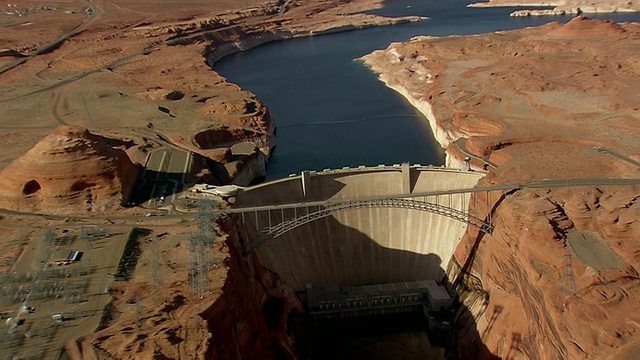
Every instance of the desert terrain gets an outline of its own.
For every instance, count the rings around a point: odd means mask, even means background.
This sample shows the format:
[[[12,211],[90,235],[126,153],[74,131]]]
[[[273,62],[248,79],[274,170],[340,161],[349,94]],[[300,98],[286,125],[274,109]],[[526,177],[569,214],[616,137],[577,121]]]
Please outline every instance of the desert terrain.
[[[566,24],[551,23],[537,28],[462,37],[418,37],[407,43],[399,43],[365,56],[364,60],[387,85],[401,93],[429,119],[437,139],[447,151],[448,166],[460,166],[466,157],[473,168],[489,170],[489,174],[480,181],[482,185],[562,179],[573,186],[499,193],[479,202],[492,204],[499,224],[491,237],[469,231],[456,251],[455,259],[469,272],[482,281],[483,298],[467,307],[476,310],[475,317],[481,340],[461,337],[460,354],[523,358],[633,358],[640,347],[638,332],[639,259],[640,209],[636,204],[640,194],[640,143],[636,135],[640,122],[639,97],[636,89],[640,87],[640,26],[636,23],[619,24],[577,17]],[[633,184],[618,186],[607,185],[609,179],[630,179]],[[579,179],[596,179],[602,186],[580,186]]]
[[[4,155],[0,160],[0,267],[3,289],[2,316],[6,323],[0,357],[96,359],[123,358],[295,358],[297,351],[292,325],[279,318],[265,320],[267,300],[280,299],[280,314],[302,313],[303,309],[277,277],[251,256],[242,256],[229,239],[247,237],[207,214],[208,207],[229,205],[220,197],[186,192],[195,183],[246,185],[262,175],[275,142],[276,123],[260,100],[210,69],[220,57],[271,41],[419,20],[415,17],[388,19],[356,12],[380,6],[380,1],[224,1],[18,0],[2,6],[0,46],[0,144]],[[390,86],[402,78],[404,94],[428,115],[453,167],[470,155],[473,168],[490,170],[484,184],[558,178],[638,179],[639,144],[634,135],[638,128],[638,24],[617,25],[580,19],[565,26],[553,24],[539,29],[465,37],[422,39],[381,52],[379,60],[366,60]],[[473,314],[481,339],[461,337],[461,348],[476,350],[464,344],[482,344],[481,354],[509,358],[630,357],[637,352],[638,230],[638,188],[606,186],[521,191],[504,199],[495,214],[503,231],[486,240],[470,231],[455,258],[482,281],[489,301]],[[612,251],[606,262],[570,251],[568,232],[587,234],[583,238]],[[562,277],[569,258],[573,283]]]
[[[593,1],[571,0],[544,1],[536,0],[490,0],[486,2],[478,2],[469,4],[470,7],[525,7],[529,8],[542,7],[542,9],[534,9],[516,10],[509,15],[514,16],[556,16],[582,14],[606,13],[621,12],[635,12],[640,11],[640,5],[631,1],[599,0]]]

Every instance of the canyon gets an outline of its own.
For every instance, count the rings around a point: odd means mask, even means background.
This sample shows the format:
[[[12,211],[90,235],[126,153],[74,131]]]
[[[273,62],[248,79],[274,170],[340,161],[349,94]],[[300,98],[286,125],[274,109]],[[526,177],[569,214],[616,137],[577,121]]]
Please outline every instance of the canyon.
[[[207,271],[207,293],[196,295],[190,287],[190,251],[194,213],[167,213],[163,201],[186,201],[172,181],[179,175],[185,185],[203,182],[216,185],[231,183],[245,185],[264,175],[266,163],[275,144],[275,123],[265,106],[254,95],[229,82],[210,68],[221,57],[272,41],[423,20],[418,17],[386,18],[359,12],[380,6],[381,1],[302,1],[268,2],[252,0],[243,2],[161,1],[146,2],[74,0],[43,4],[22,0],[2,7],[0,54],[0,100],[3,111],[0,136],[4,157],[0,160],[3,209],[0,216],[3,272],[20,281],[33,294],[39,285],[27,274],[47,272],[52,255],[46,246],[55,245],[56,254],[65,249],[84,252],[86,261],[56,261],[78,274],[100,272],[101,293],[112,299],[103,311],[54,313],[69,308],[58,300],[43,301],[27,296],[25,301],[42,310],[28,316],[19,310],[2,356],[51,357],[62,352],[71,358],[138,357],[197,358],[258,356],[269,357],[294,353],[293,341],[283,325],[267,324],[262,305],[285,290],[275,276],[253,259],[247,265],[231,245],[238,237],[228,226],[219,226]],[[28,348],[19,346],[31,334],[30,327],[42,327],[44,344]],[[96,269],[90,264],[102,255],[121,262]],[[185,174],[175,173],[171,158],[179,158],[186,153]],[[2,318],[14,313],[13,300],[4,299]],[[54,314],[66,331],[48,333]],[[84,300],[81,309],[102,304],[100,300]],[[292,296],[281,296],[291,303],[288,307],[302,309]],[[103,250],[91,250],[97,236]],[[157,169],[148,167],[156,158],[161,159]],[[82,275],[73,281],[88,281]],[[251,152],[243,144],[254,144]]]
[[[364,57],[364,62],[380,75],[381,80],[405,96],[429,119],[437,139],[447,150],[448,166],[459,166],[468,153],[479,155],[469,161],[476,169],[489,168],[489,172],[478,184],[486,186],[512,181],[523,182],[545,179],[599,179],[617,178],[638,179],[640,150],[634,134],[639,118],[637,93],[626,90],[639,86],[637,47],[638,23],[617,24],[577,17],[565,25],[551,23],[537,28],[464,37],[419,37],[408,43],[399,43]],[[459,316],[463,329],[476,325],[482,341],[461,332],[460,356],[519,358],[570,358],[587,356],[619,358],[632,358],[640,343],[636,337],[637,304],[634,300],[638,290],[638,225],[638,186],[604,186],[535,190],[527,189],[508,194],[496,194],[496,230],[490,238],[470,228],[453,258],[481,281],[486,295],[481,306],[469,303],[473,320]],[[613,267],[585,262],[577,253],[579,246],[568,241],[569,233],[594,233],[622,261]],[[607,60],[612,52],[616,54],[614,64]]]
[[[46,229],[78,231],[87,226],[135,227],[139,235],[139,258],[129,280],[112,282],[105,292],[113,297],[98,326],[58,343],[69,358],[295,358],[306,354],[304,306],[278,274],[264,266],[257,253],[242,254],[242,244],[256,236],[235,219],[215,222],[205,291],[193,291],[191,251],[195,214],[145,217],[157,210],[127,206],[136,173],[150,155],[161,149],[176,149],[194,154],[187,183],[247,184],[264,175],[266,163],[275,145],[275,121],[257,97],[220,77],[210,66],[224,56],[269,42],[333,32],[422,20],[418,17],[386,18],[357,12],[381,6],[379,1],[329,1],[184,2],[68,1],[53,10],[32,7],[24,16],[4,17],[0,64],[1,137],[5,156],[0,162],[1,214],[3,271],[10,271],[29,257],[29,248],[37,245]],[[529,189],[479,199],[479,211],[493,211],[496,231],[489,237],[469,227],[452,253],[459,270],[447,271],[462,304],[457,316],[459,358],[563,358],[586,357],[632,358],[638,349],[638,238],[639,230],[638,185],[606,185],[606,179],[637,179],[640,151],[637,139],[639,74],[638,23],[617,24],[578,17],[565,25],[555,23],[531,29],[461,37],[421,37],[366,56],[363,61],[424,114],[441,146],[447,150],[447,166],[489,172],[478,183],[483,186],[551,179],[603,179],[603,185]],[[597,245],[614,259],[605,265],[580,253]],[[237,151],[236,145],[253,142],[253,152]],[[218,199],[221,207],[233,206],[234,200]]]

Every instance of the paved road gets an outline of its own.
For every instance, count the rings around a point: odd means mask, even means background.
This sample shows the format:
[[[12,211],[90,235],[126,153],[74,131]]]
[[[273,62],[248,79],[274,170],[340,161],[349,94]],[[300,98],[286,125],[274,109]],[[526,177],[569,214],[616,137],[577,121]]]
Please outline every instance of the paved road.
[[[497,168],[497,165],[489,160],[483,157],[481,157],[475,154],[470,152],[466,147],[467,138],[460,138],[456,140],[453,143],[463,154],[469,157],[480,161],[486,165],[493,168]]]
[[[403,194],[387,196],[371,197],[333,201],[301,202],[297,203],[279,204],[249,207],[235,208],[214,210],[212,214],[226,214],[261,211],[300,208],[318,206],[323,206],[331,204],[338,204],[361,200],[370,200],[400,198],[409,198],[477,192],[497,191],[518,190],[528,188],[554,188],[578,186],[621,186],[640,185],[640,179],[566,179],[562,180],[547,180],[517,184],[507,184],[488,187],[482,187],[462,189],[456,189],[421,193]],[[85,225],[92,223],[98,224],[105,219],[120,220],[149,220],[151,219],[143,215],[135,216],[112,216],[96,217],[95,215],[83,216],[53,215],[0,209],[0,214],[45,218],[48,219],[65,220],[88,221]],[[153,218],[157,220],[179,218],[194,218],[195,214],[191,212],[185,213],[175,213]]]
[[[640,167],[640,162],[639,162],[610,149],[604,148],[600,146],[593,147],[599,152],[604,154],[608,154],[612,156],[616,157],[624,161],[628,162],[637,167]]]

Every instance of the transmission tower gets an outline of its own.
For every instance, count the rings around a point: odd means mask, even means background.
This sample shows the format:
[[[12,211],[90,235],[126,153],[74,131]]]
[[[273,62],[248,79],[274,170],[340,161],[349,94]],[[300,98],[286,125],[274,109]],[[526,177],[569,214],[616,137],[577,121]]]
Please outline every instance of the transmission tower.
[[[154,241],[151,246],[151,264],[152,280],[152,284],[155,286],[160,285],[160,281],[158,272],[161,261],[161,257],[159,251],[157,241]]]
[[[196,284],[197,280],[198,267],[197,260],[197,239],[194,234],[188,237],[189,245],[189,278],[190,290],[192,294],[196,293],[198,288]]]
[[[208,284],[207,273],[212,264],[212,257],[214,236],[213,225],[212,202],[208,200],[200,201],[198,212],[196,216],[197,231],[189,237],[190,255],[190,276],[191,292],[201,297],[207,289]]]
[[[203,255],[203,265],[208,269],[212,262],[212,250],[214,238],[213,227],[212,202],[209,200],[205,200],[200,203],[200,205],[197,217],[198,232],[201,240],[202,251]]]
[[[567,243],[564,256],[564,262],[563,281],[565,285],[568,295],[575,294],[576,290],[575,279],[572,264],[572,256],[571,249]]]
[[[52,229],[48,229],[45,233],[43,238],[45,246],[45,257],[44,262],[46,263],[51,260],[52,257],[55,244],[55,235]]]

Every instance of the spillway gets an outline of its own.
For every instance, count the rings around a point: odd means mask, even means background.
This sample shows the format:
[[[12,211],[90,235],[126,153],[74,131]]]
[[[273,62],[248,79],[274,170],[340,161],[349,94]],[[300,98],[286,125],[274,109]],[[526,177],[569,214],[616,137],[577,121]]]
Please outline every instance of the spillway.
[[[340,287],[348,287],[430,280],[441,281],[455,248],[466,230],[467,223],[410,205],[391,205],[377,199],[405,197],[414,201],[431,204],[461,212],[468,212],[471,195],[467,192],[448,194],[442,193],[451,190],[472,188],[485,173],[405,164],[401,165],[305,172],[300,175],[248,188],[238,194],[235,207],[249,207],[279,204],[300,204],[299,208],[277,208],[243,215],[244,227],[252,241],[249,250],[255,252],[263,265],[276,273],[293,291],[304,292],[308,284],[334,284]],[[329,204],[362,199],[374,200],[357,205],[343,207],[322,216],[313,215],[316,208],[304,204],[323,202]],[[275,236],[265,233],[270,228],[275,228],[285,220],[292,224]],[[416,195],[441,191],[439,195]]]

